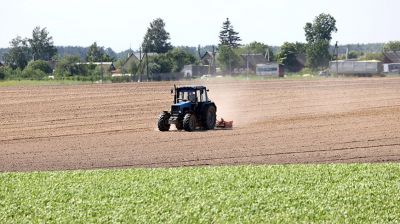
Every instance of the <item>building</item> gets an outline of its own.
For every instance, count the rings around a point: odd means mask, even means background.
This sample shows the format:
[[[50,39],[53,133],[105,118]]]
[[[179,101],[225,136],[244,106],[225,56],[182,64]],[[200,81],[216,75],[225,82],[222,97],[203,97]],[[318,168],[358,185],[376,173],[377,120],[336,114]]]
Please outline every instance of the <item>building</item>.
[[[216,68],[215,66],[205,65],[185,65],[181,71],[182,74],[183,72],[184,77],[188,78],[189,77],[196,77],[208,74],[215,74],[216,72]]]
[[[271,62],[273,63],[261,64],[257,64],[256,67],[256,75],[262,76],[275,77],[283,77],[284,75],[284,70],[283,66],[277,63],[275,63]]]
[[[337,61],[333,61],[329,62],[329,72],[332,74],[349,75],[353,75],[368,76],[380,74],[382,73],[382,64],[380,61],[376,60],[361,61],[351,60],[339,60]]]
[[[383,71],[385,73],[391,73],[400,74],[400,51],[385,51],[384,53],[383,51],[384,57]]]
[[[383,64],[383,72],[385,73],[400,74],[400,63],[387,63]]]
[[[240,55],[244,62],[244,69],[248,69],[247,68],[251,71],[256,72],[257,65],[260,64],[269,64],[269,62],[267,58],[264,55],[260,54],[243,54],[241,55]]]

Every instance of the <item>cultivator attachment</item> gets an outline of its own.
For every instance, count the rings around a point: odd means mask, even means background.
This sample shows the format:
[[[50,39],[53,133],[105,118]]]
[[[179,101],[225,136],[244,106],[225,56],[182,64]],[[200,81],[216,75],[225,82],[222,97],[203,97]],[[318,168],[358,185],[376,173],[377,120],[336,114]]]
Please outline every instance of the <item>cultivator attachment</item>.
[[[216,127],[219,128],[228,129],[232,129],[233,125],[233,121],[225,121],[222,117],[221,120],[217,120],[216,123]]]

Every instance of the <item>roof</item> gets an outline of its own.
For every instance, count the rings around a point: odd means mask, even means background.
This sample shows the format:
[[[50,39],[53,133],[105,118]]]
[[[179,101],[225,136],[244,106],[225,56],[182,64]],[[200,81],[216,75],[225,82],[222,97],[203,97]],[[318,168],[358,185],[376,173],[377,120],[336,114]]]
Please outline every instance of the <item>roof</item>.
[[[382,62],[378,60],[334,60],[330,62],[376,62],[374,63],[378,62]]]
[[[80,64],[87,64],[87,65],[91,64],[100,65],[111,65],[114,63],[112,62],[84,62],[80,63],[75,63],[79,65]]]
[[[253,65],[251,66],[256,66],[258,64],[267,64],[268,62],[264,55],[260,54],[242,54],[241,56],[245,61],[248,60],[249,64]]]
[[[138,52],[134,52],[131,56],[134,55],[138,60],[139,58],[139,60],[144,58],[145,54],[145,52],[140,52],[142,53]],[[148,54],[147,52],[148,57],[150,57],[158,55],[159,54],[155,53],[149,52]]]
[[[400,51],[387,51],[382,53],[384,54],[384,55],[386,59],[392,63],[400,63]]]
[[[204,86],[180,86],[182,87],[177,87],[177,90],[201,90],[207,88]]]

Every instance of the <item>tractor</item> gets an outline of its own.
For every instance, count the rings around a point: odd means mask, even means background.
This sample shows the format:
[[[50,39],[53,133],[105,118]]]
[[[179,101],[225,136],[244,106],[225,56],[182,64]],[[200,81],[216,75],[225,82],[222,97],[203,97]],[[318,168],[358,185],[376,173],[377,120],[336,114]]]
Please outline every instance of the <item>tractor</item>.
[[[160,115],[157,123],[159,131],[169,131],[171,124],[175,125],[177,130],[184,130],[189,132],[194,131],[197,127],[207,130],[214,129],[216,125],[216,114],[217,108],[214,102],[209,99],[207,93],[209,90],[204,86],[190,86],[176,87],[175,84],[173,89],[171,89],[171,94],[174,94],[174,101],[171,107],[171,111],[163,111]]]

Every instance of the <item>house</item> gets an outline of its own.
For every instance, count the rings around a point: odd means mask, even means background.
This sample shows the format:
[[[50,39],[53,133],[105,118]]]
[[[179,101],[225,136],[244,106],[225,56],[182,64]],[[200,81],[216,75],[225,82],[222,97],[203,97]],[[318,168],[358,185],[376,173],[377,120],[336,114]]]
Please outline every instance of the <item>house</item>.
[[[244,62],[244,68],[247,69],[247,68],[252,71],[255,72],[256,72],[258,63],[259,64],[268,64],[269,62],[265,56],[261,54],[242,54],[240,55]]]
[[[206,51],[200,58],[201,63],[204,65],[210,65],[215,66],[215,62],[214,57],[215,59],[215,53],[213,54],[212,52]]]
[[[132,69],[133,64],[138,64],[141,60],[145,60],[145,53],[137,52],[131,52],[133,53],[129,53],[127,58],[125,61],[121,66],[121,72],[123,73],[128,71]],[[152,57],[157,55],[159,54],[155,53],[149,52],[151,53],[147,53],[148,58],[149,57]]]
[[[216,68],[215,66],[205,65],[185,65],[181,71],[184,75],[184,77],[188,78],[189,77],[196,77],[208,74],[215,74],[216,72]]]

